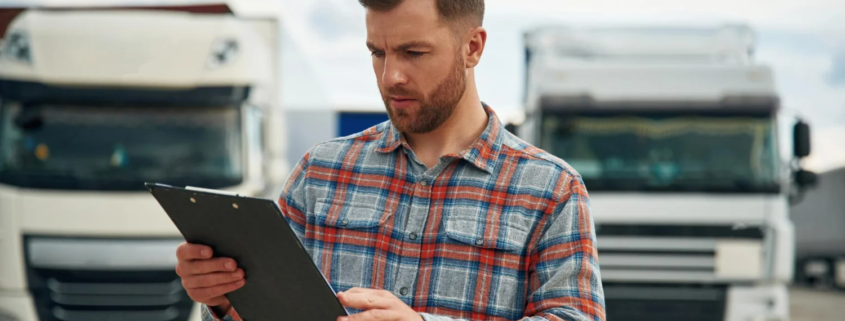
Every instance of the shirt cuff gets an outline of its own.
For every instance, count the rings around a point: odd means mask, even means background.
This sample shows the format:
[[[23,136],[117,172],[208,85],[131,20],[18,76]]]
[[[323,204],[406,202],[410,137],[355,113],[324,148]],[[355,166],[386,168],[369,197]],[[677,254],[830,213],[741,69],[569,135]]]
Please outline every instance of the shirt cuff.
[[[207,305],[203,304],[201,308],[202,310],[202,321],[242,321],[241,317],[238,315],[233,306],[228,310],[225,315],[218,315],[214,310],[210,309]]]

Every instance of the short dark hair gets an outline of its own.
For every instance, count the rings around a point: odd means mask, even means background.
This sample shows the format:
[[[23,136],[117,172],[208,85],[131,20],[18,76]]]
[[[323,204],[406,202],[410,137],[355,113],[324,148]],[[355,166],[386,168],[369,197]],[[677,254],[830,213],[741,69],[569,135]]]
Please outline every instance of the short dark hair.
[[[483,23],[485,7],[484,0],[435,0],[440,17],[445,21],[450,22],[458,21],[464,19],[468,22],[480,27]],[[377,11],[387,11],[391,10],[403,2],[405,0],[359,0],[359,3],[366,8]]]

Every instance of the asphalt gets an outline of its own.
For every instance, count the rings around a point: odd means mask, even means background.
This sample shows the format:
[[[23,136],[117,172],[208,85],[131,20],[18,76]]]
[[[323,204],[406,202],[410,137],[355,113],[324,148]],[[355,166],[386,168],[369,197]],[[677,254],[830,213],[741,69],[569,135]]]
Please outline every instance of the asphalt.
[[[792,288],[790,291],[790,310],[793,321],[841,321],[845,320],[845,292],[841,291],[820,290],[805,288]]]

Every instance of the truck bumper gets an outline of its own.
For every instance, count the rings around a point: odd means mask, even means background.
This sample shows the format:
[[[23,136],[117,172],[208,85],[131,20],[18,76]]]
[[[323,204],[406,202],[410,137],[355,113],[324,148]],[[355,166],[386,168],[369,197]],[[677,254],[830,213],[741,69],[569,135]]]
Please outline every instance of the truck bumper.
[[[0,292],[0,320],[5,321],[39,321],[31,296],[25,292]],[[187,321],[201,321],[201,313],[199,304],[195,304]]]
[[[725,321],[785,321],[789,320],[789,308],[788,291],[785,285],[765,285],[755,286],[731,286],[728,290],[726,313]]]
[[[4,317],[13,321],[38,321],[33,303],[33,302],[29,294],[25,292],[0,292],[0,319],[5,321]]]

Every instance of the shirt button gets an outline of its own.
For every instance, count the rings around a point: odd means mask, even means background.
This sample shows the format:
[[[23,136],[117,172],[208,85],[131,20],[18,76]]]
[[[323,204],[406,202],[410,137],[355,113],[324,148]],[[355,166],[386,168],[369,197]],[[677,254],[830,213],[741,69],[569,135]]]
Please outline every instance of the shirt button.
[[[400,295],[404,296],[408,294],[409,293],[409,289],[406,287],[402,287],[400,290]]]
[[[425,181],[420,181],[419,184],[424,187],[428,185],[429,184]]]
[[[341,221],[341,226],[347,226],[349,223],[349,221],[345,219]]]
[[[409,238],[412,240],[416,240],[418,236],[417,233],[413,232],[409,234]]]
[[[478,245],[483,245],[484,242],[483,239],[480,238],[478,239],[474,242]]]

